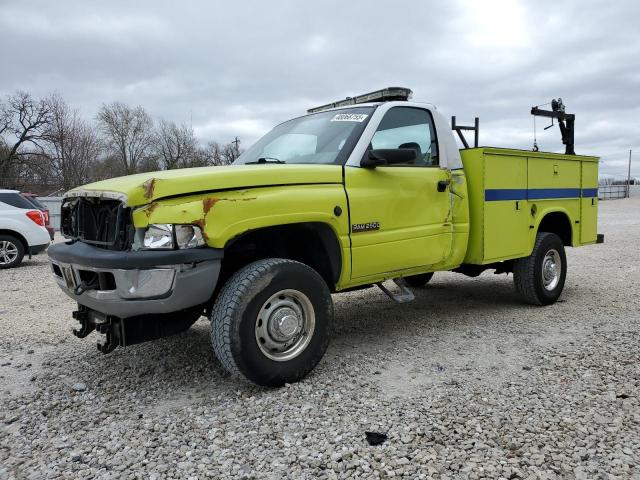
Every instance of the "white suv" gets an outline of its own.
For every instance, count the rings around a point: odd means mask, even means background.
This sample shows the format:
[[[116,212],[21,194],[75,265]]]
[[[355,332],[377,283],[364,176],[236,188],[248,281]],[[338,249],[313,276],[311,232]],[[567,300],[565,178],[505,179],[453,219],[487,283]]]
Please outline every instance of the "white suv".
[[[45,225],[45,220],[41,211],[34,208],[32,204],[20,195],[20,192],[13,190],[0,190],[0,269],[15,267],[20,264],[25,254],[32,255],[42,252],[49,245],[50,237]]]

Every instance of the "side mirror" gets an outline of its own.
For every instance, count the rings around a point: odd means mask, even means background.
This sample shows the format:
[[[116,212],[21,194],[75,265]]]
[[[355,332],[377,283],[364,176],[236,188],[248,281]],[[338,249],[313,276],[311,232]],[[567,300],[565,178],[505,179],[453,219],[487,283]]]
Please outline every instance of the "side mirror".
[[[359,164],[365,168],[374,168],[385,165],[402,164],[409,163],[415,161],[417,157],[417,152],[413,149],[397,148],[399,149],[381,149],[369,150]]]

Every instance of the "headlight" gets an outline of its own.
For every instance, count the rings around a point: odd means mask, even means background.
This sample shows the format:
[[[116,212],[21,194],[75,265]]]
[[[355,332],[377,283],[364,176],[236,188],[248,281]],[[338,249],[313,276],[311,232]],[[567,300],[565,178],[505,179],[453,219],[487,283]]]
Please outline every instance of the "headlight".
[[[172,249],[176,248],[183,249],[195,248],[205,244],[200,227],[192,225],[153,224],[152,224],[146,230],[143,243],[145,249]]]
[[[144,248],[151,249],[173,249],[174,245],[173,236],[173,225],[169,224],[151,224],[145,232],[144,241]]]
[[[175,225],[175,236],[178,249],[185,249],[198,247],[205,244],[200,227],[191,225]]]

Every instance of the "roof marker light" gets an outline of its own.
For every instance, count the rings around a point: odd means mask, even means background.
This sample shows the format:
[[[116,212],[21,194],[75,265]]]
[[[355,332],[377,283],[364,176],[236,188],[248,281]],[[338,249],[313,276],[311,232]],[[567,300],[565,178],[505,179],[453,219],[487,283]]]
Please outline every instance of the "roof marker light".
[[[372,102],[403,101],[409,100],[412,96],[412,92],[409,88],[399,87],[388,87],[383,89],[357,96],[353,97],[347,97],[346,99],[334,102],[324,105],[312,108],[307,110],[307,113],[315,113],[333,108],[363,103]]]

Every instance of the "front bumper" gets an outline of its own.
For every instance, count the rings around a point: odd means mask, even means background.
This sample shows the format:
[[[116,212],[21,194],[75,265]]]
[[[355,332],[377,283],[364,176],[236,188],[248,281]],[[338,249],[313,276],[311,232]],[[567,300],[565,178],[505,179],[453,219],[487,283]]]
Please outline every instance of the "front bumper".
[[[132,252],[105,250],[81,242],[56,244],[48,248],[48,252],[55,280],[63,291],[79,304],[104,314],[124,318],[148,314],[161,314],[179,311],[206,303],[211,297],[216,286],[223,254],[222,250],[209,248],[163,251],[140,251]]]

